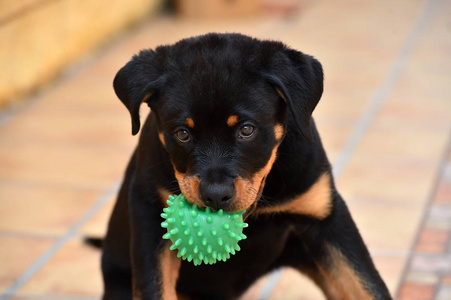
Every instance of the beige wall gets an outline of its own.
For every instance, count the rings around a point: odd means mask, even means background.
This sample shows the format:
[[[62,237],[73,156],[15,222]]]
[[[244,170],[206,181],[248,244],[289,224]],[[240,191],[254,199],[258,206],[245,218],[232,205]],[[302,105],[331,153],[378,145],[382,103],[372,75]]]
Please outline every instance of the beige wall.
[[[19,98],[53,78],[70,63],[100,44],[122,28],[157,11],[163,0],[0,0],[0,109]]]

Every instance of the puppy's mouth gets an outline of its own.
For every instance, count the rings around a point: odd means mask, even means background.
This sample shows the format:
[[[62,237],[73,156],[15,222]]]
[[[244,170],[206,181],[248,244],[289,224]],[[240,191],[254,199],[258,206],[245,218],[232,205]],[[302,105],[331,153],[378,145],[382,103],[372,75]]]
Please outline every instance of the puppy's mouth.
[[[255,178],[249,179],[238,177],[234,180],[235,194],[228,205],[222,208],[226,212],[232,213],[246,210],[242,217],[245,219],[249,217],[257,208],[257,204],[261,196],[261,193],[265,184],[266,176],[257,181]],[[197,176],[188,176],[187,175],[175,172],[179,185],[181,191],[184,195],[189,203],[195,204],[199,207],[204,209],[207,205],[201,199],[199,190],[200,178]]]

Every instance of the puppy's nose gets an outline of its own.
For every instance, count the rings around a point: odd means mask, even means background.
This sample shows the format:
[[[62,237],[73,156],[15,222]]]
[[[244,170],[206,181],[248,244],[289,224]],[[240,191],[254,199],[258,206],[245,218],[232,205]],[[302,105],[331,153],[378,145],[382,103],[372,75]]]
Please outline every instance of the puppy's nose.
[[[202,184],[202,181],[199,187],[201,196],[204,203],[209,207],[213,208],[217,210],[221,209],[225,209],[230,203],[235,193],[234,183],[229,184],[227,183],[222,184],[217,183],[209,184]]]

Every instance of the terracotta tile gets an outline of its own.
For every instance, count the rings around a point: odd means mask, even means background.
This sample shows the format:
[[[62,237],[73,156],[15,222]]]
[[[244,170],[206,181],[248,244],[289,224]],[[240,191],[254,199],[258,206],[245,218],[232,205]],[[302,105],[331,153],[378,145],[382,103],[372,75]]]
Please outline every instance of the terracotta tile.
[[[6,146],[8,141],[18,143],[41,143],[41,144],[58,142],[60,144],[64,143],[91,144],[107,145],[112,148],[129,147],[131,153],[133,147],[136,143],[136,138],[132,137],[130,127],[130,119],[126,110],[119,112],[109,109],[86,109],[76,112],[73,108],[71,112],[58,106],[51,111],[40,112],[35,109],[24,113],[10,121],[6,126],[0,127],[0,133]]]
[[[407,255],[395,253],[397,254],[387,253],[387,254],[377,251],[375,252],[370,250],[371,256],[376,267],[380,275],[384,281],[391,294],[394,295],[399,284],[399,282],[402,276],[403,268],[407,258]]]
[[[54,236],[62,235],[75,222],[80,218],[83,214],[102,194],[103,190],[77,190],[66,188],[26,184],[16,184],[9,182],[2,182],[0,185],[0,204],[2,208],[2,218],[0,218],[0,230],[5,231]]]
[[[435,290],[435,287],[432,285],[413,283],[404,283],[401,287],[398,299],[401,300],[422,300],[433,299]]]
[[[415,160],[391,159],[373,159],[369,157],[365,158],[354,156],[340,177],[337,181],[337,186],[339,190],[346,199],[353,198],[357,200],[362,196],[377,197],[381,198],[422,208],[433,186],[434,182],[433,178],[437,169],[437,165],[426,162],[414,164]]]
[[[18,278],[53,244],[54,240],[49,238],[31,237],[14,235],[12,234],[0,233],[0,292],[4,291]]]
[[[375,158],[378,157],[398,157],[428,160],[440,160],[443,150],[446,146],[446,138],[448,135],[448,129],[444,128],[433,130],[421,130],[413,128],[404,129],[395,127],[383,128],[373,126],[369,130],[359,146],[356,155],[364,155]]]
[[[451,182],[445,182],[447,183],[441,182],[443,183],[440,183],[435,193],[434,200],[435,203],[440,204],[451,204]]]
[[[78,239],[74,239],[68,243],[57,253],[52,258],[44,267],[19,290],[19,293],[32,294],[72,295],[79,295],[100,296],[102,289],[102,285],[100,269],[100,251],[84,245],[82,241]],[[86,280],[86,276],[89,276],[89,280]]]
[[[423,228],[420,233],[418,242],[420,243],[429,244],[440,244],[444,245],[449,240],[450,236],[450,235],[449,231],[443,229],[431,228]]]
[[[116,194],[98,213],[81,228],[80,233],[85,236],[100,237],[105,236],[107,229],[109,219],[113,210],[116,198]]]
[[[431,253],[441,253],[445,251],[448,243],[450,239],[450,235],[449,228],[434,228],[426,227],[421,230],[418,241],[416,247],[416,252]]]
[[[420,243],[416,245],[415,250],[416,252],[425,253],[441,253],[445,250],[445,246],[443,244],[435,243]]]
[[[348,205],[351,213],[367,246],[373,249],[391,251],[405,252],[409,251],[422,216],[421,208],[413,206],[407,206],[403,203],[390,203],[390,201],[375,197],[359,197],[358,201],[353,201]]]
[[[92,186],[96,187],[107,188],[118,179],[122,176],[129,158],[131,154],[129,149],[112,148],[107,146],[102,147],[80,145],[63,143],[64,144],[54,143],[38,144],[25,142],[4,144],[0,142],[0,165],[2,165],[2,171],[0,174],[0,180],[10,180],[17,181],[21,180],[30,181],[36,183],[60,184],[78,186]]]
[[[447,275],[442,277],[442,282],[441,280],[442,285],[451,285],[451,274],[449,275]]]

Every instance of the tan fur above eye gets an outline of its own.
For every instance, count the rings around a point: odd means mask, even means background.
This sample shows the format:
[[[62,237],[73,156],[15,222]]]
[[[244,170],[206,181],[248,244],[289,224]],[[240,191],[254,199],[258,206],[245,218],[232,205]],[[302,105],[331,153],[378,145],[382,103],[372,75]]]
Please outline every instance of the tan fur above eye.
[[[227,120],[227,124],[230,128],[231,127],[235,126],[238,122],[238,116],[236,115],[230,115]]]
[[[188,117],[188,118],[185,119],[186,125],[190,128],[194,128],[195,125],[193,119]]]

